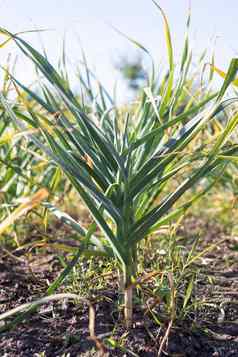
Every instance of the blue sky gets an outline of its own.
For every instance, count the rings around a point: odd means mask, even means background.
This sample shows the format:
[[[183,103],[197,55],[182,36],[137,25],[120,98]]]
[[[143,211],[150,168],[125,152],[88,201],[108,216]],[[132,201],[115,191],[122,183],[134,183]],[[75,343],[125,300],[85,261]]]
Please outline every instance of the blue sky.
[[[51,60],[56,59],[60,53],[63,35],[66,34],[68,60],[74,66],[80,57],[79,38],[88,56],[89,62],[107,86],[111,86],[117,76],[112,66],[121,55],[136,52],[131,44],[112,30],[108,24],[112,24],[123,32],[136,39],[151,51],[157,63],[163,62],[166,58],[161,15],[150,0],[69,0],[0,0],[1,26],[6,28],[13,32],[22,31],[37,28],[52,29],[40,35],[34,34],[23,35],[25,38],[39,48],[42,41]],[[230,58],[236,56],[237,46],[238,22],[237,23],[238,0],[191,0],[192,15],[191,38],[195,54],[199,55],[205,47],[211,48],[216,37],[216,64],[223,69],[227,68]],[[176,58],[178,58],[183,42],[188,4],[188,0],[161,0],[157,1],[166,13],[170,24],[173,37]],[[33,72],[31,68],[19,54],[17,72],[17,77],[27,82],[31,80]],[[12,45],[2,51],[1,65],[4,61],[8,52],[17,53]]]

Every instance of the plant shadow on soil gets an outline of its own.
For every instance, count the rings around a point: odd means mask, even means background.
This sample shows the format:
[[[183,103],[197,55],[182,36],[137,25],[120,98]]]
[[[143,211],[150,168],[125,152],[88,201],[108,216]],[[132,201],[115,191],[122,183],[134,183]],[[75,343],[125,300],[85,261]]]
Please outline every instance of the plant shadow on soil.
[[[196,300],[202,300],[207,302],[188,314],[183,321],[176,321],[171,330],[167,341],[164,347],[162,356],[200,356],[227,357],[238,356],[238,282],[237,243],[234,237],[229,236],[219,224],[210,224],[196,217],[188,216],[177,233],[189,240],[192,232],[202,232],[203,236],[202,246],[217,242],[217,246],[205,255],[199,263],[200,274],[197,279],[194,291]],[[57,356],[61,357],[88,356],[100,356],[101,352],[96,349],[95,342],[89,339],[88,320],[88,306],[63,300],[41,306],[38,313],[33,314],[28,320],[9,331],[2,332],[0,336],[0,355],[8,357],[20,356],[24,357],[33,356],[40,357]],[[166,324],[162,327],[137,304],[135,307],[133,328],[128,333],[123,326],[121,313],[117,305],[118,298],[116,285],[111,283],[110,289],[96,291],[100,299],[95,299],[94,306],[96,314],[95,333],[105,346],[107,356],[157,356],[160,344],[166,330]],[[52,252],[46,252],[41,255],[33,253],[31,259],[31,273],[28,265],[22,262],[14,260],[1,254],[0,267],[0,313],[35,299],[44,295],[47,287],[46,281],[53,281],[60,269]]]

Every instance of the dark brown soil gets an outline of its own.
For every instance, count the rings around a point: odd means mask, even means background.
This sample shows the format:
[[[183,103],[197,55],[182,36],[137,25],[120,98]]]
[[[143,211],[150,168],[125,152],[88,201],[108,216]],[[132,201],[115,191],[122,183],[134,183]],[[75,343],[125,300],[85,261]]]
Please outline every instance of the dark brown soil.
[[[96,315],[95,333],[101,345],[101,350],[97,349],[95,342],[89,339],[88,316],[88,306],[67,301],[56,302],[41,306],[37,313],[32,314],[25,322],[17,325],[14,329],[0,333],[0,356],[8,357],[23,356],[48,357],[100,356],[104,347],[104,355],[111,356],[157,356],[161,342],[166,332],[168,322],[161,328],[151,316],[145,314],[145,310],[138,304],[135,309],[133,326],[130,331],[126,331],[121,320],[121,314],[117,304],[118,300],[116,287],[112,285],[110,289],[103,291],[97,291],[100,300],[95,297],[93,302]],[[217,243],[215,247],[198,261],[199,272],[194,293],[195,300],[203,302],[200,306],[190,312],[183,321],[175,321],[163,349],[163,356],[172,356],[227,357],[238,356],[238,261],[237,238],[231,237],[218,225],[213,223],[205,224],[197,218],[189,217],[184,223],[178,234],[184,237],[190,245],[197,234],[203,237],[199,249],[201,250],[211,244]],[[59,272],[59,265],[55,256],[49,253],[32,255],[30,265],[6,256],[3,251],[0,263],[0,313],[45,295],[47,281],[52,282]]]

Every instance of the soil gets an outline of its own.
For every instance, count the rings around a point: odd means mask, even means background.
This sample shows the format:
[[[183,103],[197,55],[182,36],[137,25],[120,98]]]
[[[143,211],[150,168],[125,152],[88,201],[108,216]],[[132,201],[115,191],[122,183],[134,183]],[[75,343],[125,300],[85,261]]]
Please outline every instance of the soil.
[[[134,322],[131,330],[127,332],[122,322],[122,316],[117,304],[118,299],[116,286],[112,284],[110,289],[98,291],[92,302],[96,316],[95,323],[95,334],[98,339],[90,340],[88,305],[64,300],[43,305],[23,323],[19,324],[9,331],[3,331],[0,335],[0,357],[20,357],[39,357],[114,356],[157,356],[161,344],[167,332],[169,337],[165,341],[161,356],[226,357],[238,356],[238,252],[237,248],[238,242],[237,237],[232,237],[218,224],[208,223],[193,217],[188,217],[183,224],[178,233],[189,242],[197,234],[203,237],[199,249],[203,249],[209,245],[215,244],[214,248],[201,257],[197,266],[199,272],[194,292],[195,300],[203,303],[187,315],[183,321],[174,321],[172,328],[168,331],[169,321],[160,326],[152,317],[146,314],[142,306],[136,305],[134,315]],[[17,260],[1,252],[0,269],[0,313],[45,295],[48,282],[52,282],[58,274],[60,268],[57,258],[49,251],[43,254],[31,255],[31,261],[26,264],[26,260],[19,255]]]

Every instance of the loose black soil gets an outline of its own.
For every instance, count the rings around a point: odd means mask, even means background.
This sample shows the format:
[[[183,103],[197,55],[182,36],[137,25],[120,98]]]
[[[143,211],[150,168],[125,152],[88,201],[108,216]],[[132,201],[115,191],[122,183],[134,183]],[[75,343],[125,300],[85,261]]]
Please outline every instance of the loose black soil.
[[[104,355],[111,356],[157,356],[161,342],[166,332],[169,321],[161,328],[150,315],[145,314],[145,309],[139,305],[135,307],[134,324],[130,331],[126,331],[121,320],[122,317],[117,305],[118,297],[116,293],[117,289],[112,282],[111,289],[97,292],[99,298],[95,297],[93,302],[96,315],[95,333],[98,339],[99,351],[94,340],[90,340],[88,324],[88,306],[68,301],[55,302],[44,305],[26,321],[9,331],[2,332],[0,336],[0,356],[8,357],[57,356],[61,357],[88,356],[101,356],[104,349]],[[199,272],[194,292],[194,299],[201,302],[200,306],[190,312],[183,321],[176,321],[173,325],[163,349],[163,356],[222,357],[238,356],[238,253],[237,248],[238,242],[235,237],[231,237],[218,224],[205,224],[197,218],[189,217],[178,233],[188,241],[197,234],[203,237],[199,250],[203,249],[209,245],[216,243],[215,247],[198,261]],[[2,252],[0,263],[0,313],[45,295],[47,281],[52,282],[59,272],[59,265],[55,256],[49,253],[42,255],[32,255],[30,264],[13,259]]]

